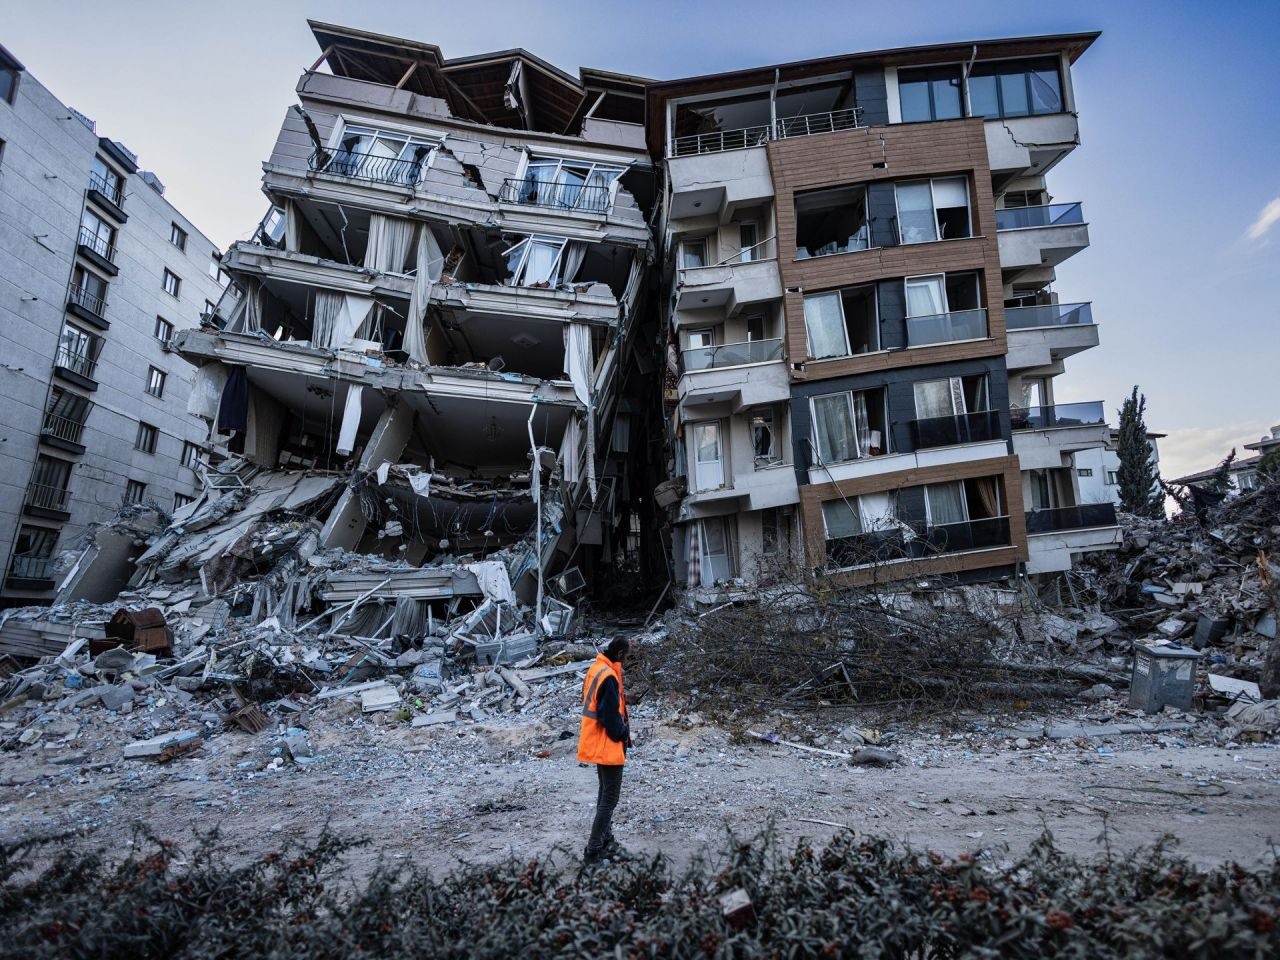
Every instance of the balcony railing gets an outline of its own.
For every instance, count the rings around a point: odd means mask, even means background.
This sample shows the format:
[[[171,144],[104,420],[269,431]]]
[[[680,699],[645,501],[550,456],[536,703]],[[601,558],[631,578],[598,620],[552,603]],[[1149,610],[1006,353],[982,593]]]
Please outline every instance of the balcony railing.
[[[95,233],[87,227],[82,225],[79,230],[78,243],[93,251],[110,262],[114,263],[115,248],[105,237]]]
[[[611,186],[606,185],[578,183],[551,182],[532,178],[511,178],[504,181],[500,199],[505,202],[567,210],[575,210],[606,214],[610,207]]]
[[[64,346],[60,346],[55,356],[55,366],[60,367],[82,376],[93,379],[96,371],[96,360],[84,353],[73,351]]]
[[[1033,534],[1080,529],[1116,526],[1118,522],[1114,504],[1107,502],[1028,511],[1026,515],[1026,528],[1028,534]]]
[[[1006,328],[1010,330],[1090,325],[1094,323],[1092,316],[1090,303],[1070,303],[1066,304],[1048,304],[1009,308],[1005,310]]]
[[[85,424],[83,421],[79,421],[46,412],[42,427],[42,433],[70,443],[80,444]]]
[[[908,317],[906,321],[908,345],[912,347],[966,340],[987,338],[987,314],[984,308],[928,316]]]
[[[416,159],[400,159],[359,152],[337,150],[333,151],[314,151],[309,158],[309,169],[314,172],[320,172],[352,179],[411,187],[416,184],[426,164],[427,153]]]
[[[91,293],[85,288],[70,284],[68,288],[67,298],[68,304],[75,304],[99,317],[104,317],[107,305],[105,300]]]
[[[10,577],[29,579],[52,579],[54,575],[54,558],[19,554],[12,557],[9,572]]]
[[[991,548],[1010,545],[1009,516],[997,517],[929,526],[924,535],[924,539],[935,552],[951,552]]]
[[[32,482],[28,485],[26,494],[25,503],[29,506],[45,509],[66,512],[69,496],[69,492],[66,488]]]
[[[1097,401],[1011,409],[1011,428],[1015,431],[1027,431],[1084,426],[1105,425],[1105,412],[1103,402]]]
[[[921,449],[951,445],[982,442],[1001,439],[999,415],[997,411],[987,410],[951,416],[911,420],[911,428],[915,449]]]
[[[778,118],[775,123],[775,134],[778,139],[782,139],[857,128],[861,126],[862,107],[853,107],[840,110],[785,118]]]
[[[724,344],[715,346],[691,348],[683,351],[683,372],[690,372],[716,368],[775,361],[783,359],[783,343],[781,339],[768,339]]]
[[[717,152],[760,146],[768,142],[770,138],[770,126],[766,124],[733,130],[717,131],[674,138],[671,144],[671,155],[676,157]]]
[[[900,521],[896,528],[829,540],[826,544],[828,568],[848,568],[908,559],[923,559],[939,554],[1006,546],[1011,545],[1009,517],[1003,516],[956,523],[928,526]]]
[[[90,173],[90,189],[99,193],[117,207],[123,207],[123,195],[119,186],[112,186],[105,179],[95,172]]]
[[[1081,203],[1069,203],[995,210],[997,230],[1007,230],[1034,227],[1080,224],[1084,224]]]
[[[920,551],[916,549],[914,540],[907,540],[902,529],[869,532],[849,537],[831,539],[826,542],[828,568],[847,568],[887,562],[918,556]]]

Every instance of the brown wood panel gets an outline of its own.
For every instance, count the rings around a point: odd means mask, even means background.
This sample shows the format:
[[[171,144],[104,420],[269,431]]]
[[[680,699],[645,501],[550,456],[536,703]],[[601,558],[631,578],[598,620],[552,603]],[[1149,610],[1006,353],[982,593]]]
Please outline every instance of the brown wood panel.
[[[907,577],[925,573],[950,573],[1027,561],[1027,540],[1019,463],[1015,455],[923,468],[914,468],[836,482],[800,486],[800,512],[805,549],[812,569],[822,566],[816,559],[826,557],[825,530],[822,514],[822,503],[836,498],[891,491],[928,484],[990,476],[997,476],[1009,521],[1011,546],[977,552],[946,554],[901,564],[901,576]],[[871,568],[826,576],[833,582],[848,585],[861,585],[876,579],[894,579],[894,565],[882,565]]]
[[[828,378],[868,369],[880,369],[1005,354],[1007,349],[1000,262],[984,124],[980,117],[941,122],[871,127],[770,142],[767,148],[776,197],[777,244],[784,295],[785,332],[794,379]],[[803,294],[855,284],[922,274],[974,270],[982,271],[990,337],[986,340],[904,350],[799,369],[808,352],[803,316]],[[969,181],[975,237],[890,247],[795,261],[795,192],[876,181],[963,174]]]

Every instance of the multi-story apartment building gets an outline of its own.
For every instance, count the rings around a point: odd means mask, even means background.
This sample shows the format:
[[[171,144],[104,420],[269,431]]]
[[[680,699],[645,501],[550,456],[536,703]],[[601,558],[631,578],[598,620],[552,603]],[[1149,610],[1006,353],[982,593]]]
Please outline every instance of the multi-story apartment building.
[[[223,259],[239,297],[229,292],[206,325],[176,337],[178,352],[198,368],[192,409],[208,419],[227,450],[267,469],[298,467],[349,471],[352,479],[323,524],[322,545],[424,562],[518,546],[536,527],[542,567],[579,568],[588,577],[626,550],[633,504],[645,491],[640,417],[623,398],[624,379],[638,375],[629,349],[652,251],[653,166],[643,141],[644,81],[585,69],[575,78],[520,49],[446,60],[436,46],[312,22],[321,57],[303,73],[264,171],[263,187],[272,207],[251,240],[233,245]],[[538,560],[516,547],[512,565],[517,591],[529,597]],[[579,578],[567,576],[561,594],[573,594]]]
[[[670,531],[675,578],[705,598],[740,580],[751,584],[789,564],[843,584],[938,572],[974,579],[1065,569],[1079,552],[1113,547],[1118,539],[1113,506],[1083,501],[1074,458],[1103,448],[1109,437],[1102,404],[1056,404],[1053,386],[1066,358],[1099,342],[1089,304],[1060,304],[1051,289],[1055,267],[1089,243],[1080,203],[1051,203],[1045,175],[1080,142],[1070,68],[1097,33],[928,46],[826,58],[648,85],[648,139],[666,174],[661,224],[666,260],[671,469],[687,483]]]
[[[122,145],[97,134],[94,123],[63,104],[26,71],[15,57],[0,47],[0,394],[0,463],[0,554],[5,562],[0,605],[49,602],[58,576],[53,561],[59,551],[73,547],[92,524],[111,518],[123,503],[149,501],[168,511],[190,499],[196,490],[193,465],[206,431],[201,421],[185,412],[192,370],[168,349],[175,330],[192,325],[222,294],[215,246],[163,197],[163,186],[153,174],[138,171],[137,158]]]

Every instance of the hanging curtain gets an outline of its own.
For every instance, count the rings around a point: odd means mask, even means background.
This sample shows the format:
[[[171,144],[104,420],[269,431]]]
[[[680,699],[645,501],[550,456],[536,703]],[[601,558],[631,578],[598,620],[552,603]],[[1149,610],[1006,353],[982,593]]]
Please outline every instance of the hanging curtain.
[[[562,245],[536,240],[530,240],[519,280],[519,285],[528,286],[551,281],[556,261]]]
[[[313,314],[311,343],[314,348],[330,348],[334,338],[334,331],[338,318],[344,307],[343,295],[326,290],[316,290]]]
[[[929,277],[908,282],[906,286],[908,317],[928,317],[946,313],[945,302],[941,277]]]
[[[337,295],[341,302],[341,307],[334,318],[330,332],[329,343],[312,345],[335,349],[349,344],[365,322],[375,302],[370,298],[349,294]],[[320,294],[316,297],[318,304]]]
[[[425,364],[429,363],[425,335],[425,322],[430,301],[432,284],[438,280],[442,272],[444,259],[433,232],[426,223],[420,226],[417,252],[415,278],[406,325],[403,347],[412,360]]]
[[[588,482],[593,504],[597,497],[595,458],[595,414],[591,391],[593,365],[590,328],[587,324],[574,322],[568,325],[565,332],[567,365],[576,398],[585,406],[587,413],[586,445]]]
[[[908,184],[898,184],[896,190],[901,242],[907,244],[938,240],[936,216],[934,212],[931,187],[928,181]]]
[[[245,367],[234,366],[230,370],[219,402],[216,433],[227,434],[245,431],[247,425],[248,407],[248,381]]]
[[[292,252],[298,252],[300,248],[300,231],[299,212],[295,204],[291,201],[285,200],[285,250]]]
[[[572,283],[580,270],[585,257],[587,245],[581,241],[568,241],[565,246],[560,274],[563,284]]]
[[[403,218],[374,213],[370,215],[369,238],[364,260],[365,267],[380,272],[402,273],[405,269],[414,235],[414,224]]]
[[[696,588],[702,585],[701,570],[701,534],[699,521],[685,526],[687,542],[687,579],[689,588]]]
[[[949,378],[924,381],[918,381],[914,386],[916,415],[918,419],[932,419],[952,416],[955,411],[953,406],[954,400]]]
[[[196,369],[187,403],[187,413],[212,421],[216,419],[221,399],[228,377],[228,369],[219,361],[210,361]]]
[[[849,349],[842,308],[839,294],[835,292],[805,297],[804,302],[804,314],[810,354],[815,359],[849,355]]]
[[[278,458],[280,437],[283,425],[283,411],[276,401],[261,391],[251,388],[249,395],[249,408],[244,447],[244,456],[256,464],[268,468],[275,468]]]
[[[897,524],[894,492],[864,494],[857,499],[862,528],[870,532],[896,529]]]
[[[854,440],[854,432],[848,393],[813,398],[814,430],[819,459],[825,464],[853,460],[857,455]]]
[[[947,483],[926,485],[926,491],[931,525],[936,526],[963,522],[967,520],[967,513],[964,500],[963,482],[956,481]]]
[[[363,385],[350,385],[348,389],[344,406],[339,435],[335,451],[339,456],[348,456],[353,452],[359,427],[362,411],[361,397],[363,390]]]
[[[559,457],[561,464],[563,482],[567,484],[576,484],[579,480],[579,449],[580,433],[582,428],[580,421],[575,415],[567,425],[562,443]]]
[[[869,416],[865,392],[860,391],[852,394],[855,434],[855,441],[857,445],[857,452],[859,456],[868,456],[870,452],[870,435]]]
[[[975,487],[986,516],[991,517],[1001,516],[998,487],[995,477],[984,477],[973,481]]]

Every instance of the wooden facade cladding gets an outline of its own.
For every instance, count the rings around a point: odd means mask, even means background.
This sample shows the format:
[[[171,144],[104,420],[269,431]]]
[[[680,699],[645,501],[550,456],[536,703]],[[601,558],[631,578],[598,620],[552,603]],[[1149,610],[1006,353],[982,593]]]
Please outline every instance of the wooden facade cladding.
[[[800,511],[806,555],[811,561],[826,557],[825,527],[822,511],[822,503],[842,497],[848,498],[927,484],[994,476],[999,484],[1005,512],[1008,516],[1011,546],[953,553],[823,575],[831,582],[846,586],[861,586],[872,582],[893,580],[925,574],[953,574],[965,571],[1005,566],[1028,559],[1025,517],[1018,457],[1012,456],[971,461],[926,468],[914,468],[836,482],[800,486]]]
[[[1002,355],[1007,352],[1000,261],[984,123],[980,117],[959,120],[866,127],[820,135],[770,141],[766,147],[776,195],[777,250],[784,295],[786,338],[793,379],[827,378],[898,367]],[[982,270],[989,335],[987,339],[877,352],[798,366],[809,355],[803,312],[803,295],[881,279],[970,270]],[[795,193],[823,188],[947,175],[968,177],[973,237],[895,246],[796,260]]]

